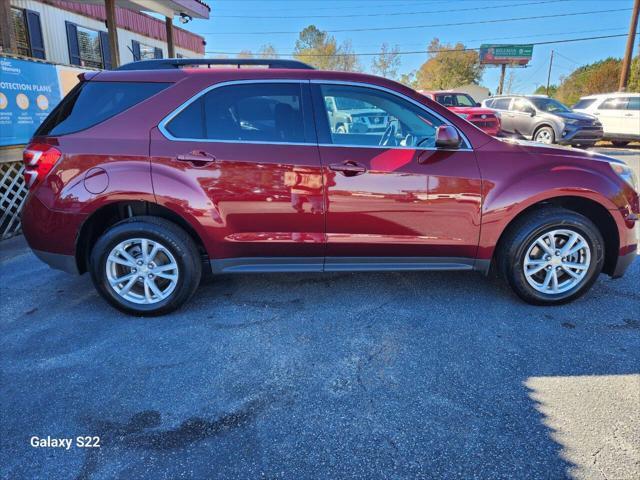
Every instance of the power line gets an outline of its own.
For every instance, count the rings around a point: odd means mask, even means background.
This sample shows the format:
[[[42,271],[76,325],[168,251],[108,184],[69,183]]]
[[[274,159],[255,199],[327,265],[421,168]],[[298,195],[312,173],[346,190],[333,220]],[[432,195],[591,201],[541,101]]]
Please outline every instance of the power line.
[[[601,10],[582,12],[576,12],[560,14],[532,16],[530,17],[520,17],[459,22],[435,24],[415,25],[392,27],[376,27],[352,29],[338,29],[326,30],[324,31],[330,33],[353,32],[378,31],[400,30],[441,27],[460,26],[482,24],[487,24],[502,23],[516,21],[543,19],[606,13],[630,11],[630,7],[621,9],[615,9]],[[206,32],[201,35],[267,35],[290,34],[297,34],[301,32],[297,31],[277,31],[255,32]]]
[[[614,38],[627,37],[627,34],[619,34],[617,35],[612,35],[588,37],[556,40],[540,42],[528,43],[531,45],[546,45],[567,43],[594,40]],[[474,51],[479,51],[481,47],[468,47],[470,48],[454,49],[430,50],[402,51],[396,52],[399,55],[423,54],[455,52]],[[365,53],[347,53],[325,54],[304,54],[303,57],[317,57],[340,56],[377,56],[381,52],[367,52]],[[240,52],[206,51],[207,54],[230,55],[239,55]],[[289,57],[294,56],[293,54],[277,54],[276,57]]]
[[[462,8],[443,10],[432,10],[424,11],[402,12],[377,13],[341,14],[339,18],[352,18],[388,16],[401,16],[425,14],[450,13],[483,10],[487,10],[486,6],[480,7]],[[272,19],[289,19],[312,18],[336,18],[336,14],[320,15],[301,15],[297,16],[293,15],[266,15],[262,16],[258,15],[244,15],[236,14],[232,15],[216,14],[215,18]],[[573,0],[546,0],[515,4],[508,4],[509,8],[522,6],[526,6],[565,2]]]

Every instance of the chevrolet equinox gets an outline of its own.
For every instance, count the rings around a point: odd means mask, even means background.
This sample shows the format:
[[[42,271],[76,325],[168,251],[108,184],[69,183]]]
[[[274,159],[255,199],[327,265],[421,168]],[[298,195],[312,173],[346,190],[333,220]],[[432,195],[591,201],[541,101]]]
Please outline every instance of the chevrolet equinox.
[[[35,254],[52,267],[75,273],[89,272],[98,292],[116,308],[134,315],[158,315],[177,309],[195,293],[202,275],[220,273],[453,270],[498,271],[523,301],[546,305],[566,303],[587,292],[601,272],[619,278],[636,256],[639,203],[635,175],[624,163],[599,154],[495,139],[437,103],[398,83],[371,75],[315,70],[301,62],[278,60],[165,60],[138,61],[113,71],[81,74],[79,84],[65,97],[40,126],[24,152],[24,177],[30,191],[21,217],[24,234]],[[352,116],[352,123],[374,124],[382,117],[384,129],[338,129],[327,106],[333,102],[363,106],[377,116]]]

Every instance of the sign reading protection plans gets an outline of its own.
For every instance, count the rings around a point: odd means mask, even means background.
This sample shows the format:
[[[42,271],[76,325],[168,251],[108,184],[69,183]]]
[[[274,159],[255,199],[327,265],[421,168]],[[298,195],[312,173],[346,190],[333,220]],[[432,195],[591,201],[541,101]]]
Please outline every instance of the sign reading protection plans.
[[[57,71],[54,65],[4,57],[0,57],[0,146],[19,145],[27,143],[37,128],[61,99]]]
[[[525,65],[531,60],[533,49],[533,45],[530,44],[518,45],[484,44],[480,45],[480,60],[481,64],[492,64],[496,65],[503,64],[510,64]]]

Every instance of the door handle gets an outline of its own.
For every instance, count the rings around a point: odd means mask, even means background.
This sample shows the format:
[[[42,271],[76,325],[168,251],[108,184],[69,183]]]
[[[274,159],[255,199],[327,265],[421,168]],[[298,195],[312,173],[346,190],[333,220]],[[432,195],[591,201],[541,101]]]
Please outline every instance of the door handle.
[[[353,161],[345,161],[347,162],[334,164],[329,165],[330,170],[341,173],[345,176],[355,176],[363,174],[367,171],[366,167]]]
[[[217,159],[212,155],[205,151],[193,151],[188,153],[179,155],[175,158],[179,161],[192,163],[196,166],[203,166],[215,161]]]
[[[632,117],[633,115],[632,113],[628,113],[623,116],[627,117]]]

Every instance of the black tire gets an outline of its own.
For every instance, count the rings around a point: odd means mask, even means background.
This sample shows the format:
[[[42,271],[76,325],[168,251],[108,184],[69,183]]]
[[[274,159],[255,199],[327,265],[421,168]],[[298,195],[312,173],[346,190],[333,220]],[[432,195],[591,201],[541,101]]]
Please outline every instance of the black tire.
[[[549,135],[550,139],[550,143],[548,144],[553,144],[556,142],[554,129],[548,126],[542,126],[535,131],[533,136],[533,140],[536,141],[537,137],[543,132],[545,132]],[[539,143],[543,143],[545,142],[541,142]]]
[[[500,244],[497,261],[499,271],[517,295],[526,302],[537,305],[557,305],[567,303],[576,299],[587,292],[596,280],[602,269],[604,261],[604,240],[599,230],[593,222],[582,215],[566,209],[554,207],[548,207],[528,214],[519,219],[509,228]],[[532,287],[527,281],[523,267],[528,248],[532,245],[535,240],[545,233],[557,229],[563,229],[577,232],[585,239],[589,246],[591,254],[591,261],[586,274],[580,282],[568,291],[556,294],[549,294],[540,292]]]
[[[202,272],[202,267],[198,250],[194,241],[185,231],[171,222],[161,218],[146,216],[140,216],[128,219],[118,223],[107,230],[98,240],[92,249],[90,260],[90,271],[93,282],[99,293],[113,306],[121,311],[131,315],[142,316],[153,316],[162,315],[175,310],[185,303],[195,292],[199,284]],[[108,255],[120,242],[135,238],[145,238],[162,244],[174,257],[178,266],[178,276],[175,287],[168,297],[153,304],[139,304],[128,300],[119,295],[110,285],[107,276],[106,268]]]
[[[611,141],[612,145],[615,147],[622,148],[628,145],[629,143],[629,141]]]

